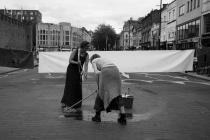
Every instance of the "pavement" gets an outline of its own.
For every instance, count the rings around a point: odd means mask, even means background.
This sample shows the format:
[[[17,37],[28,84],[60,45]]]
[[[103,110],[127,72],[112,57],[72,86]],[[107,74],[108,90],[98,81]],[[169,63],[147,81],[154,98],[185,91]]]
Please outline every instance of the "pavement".
[[[206,140],[210,139],[210,96],[209,92],[210,88],[210,82],[205,80],[198,79],[181,73],[145,73],[129,74],[130,79],[122,78],[122,93],[126,92],[128,88],[134,97],[133,106],[131,113],[126,126],[122,126],[117,123],[118,114],[114,112],[106,114],[105,111],[102,115],[102,123],[97,123],[91,122],[91,118],[94,114],[93,106],[96,95],[92,96],[82,103],[83,104],[81,114],[69,114],[66,116],[60,106],[60,102],[63,92],[65,81],[65,74],[39,74],[37,68],[31,69],[21,69],[11,73],[0,75],[0,140],[67,140],[71,139],[82,140],[119,140],[125,140],[129,139],[140,140],[197,140],[201,139]],[[83,82],[83,99],[96,90],[95,76],[89,72],[87,81]]]
[[[1,75],[13,72],[18,71],[23,69],[21,68],[19,68],[7,67],[0,66],[0,75]],[[38,67],[38,61],[35,60],[34,63],[34,67]]]

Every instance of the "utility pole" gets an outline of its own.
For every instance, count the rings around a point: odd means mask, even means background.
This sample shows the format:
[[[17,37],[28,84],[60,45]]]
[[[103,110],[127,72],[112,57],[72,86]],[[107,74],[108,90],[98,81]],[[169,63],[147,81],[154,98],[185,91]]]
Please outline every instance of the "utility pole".
[[[128,22],[129,22],[129,50],[130,48],[130,25],[131,17]]]
[[[162,4],[162,0],[160,0],[160,20],[159,29],[159,33],[158,46],[158,51],[160,49],[161,35],[161,14]]]
[[[108,38],[107,34],[106,37],[106,52],[107,50]]]

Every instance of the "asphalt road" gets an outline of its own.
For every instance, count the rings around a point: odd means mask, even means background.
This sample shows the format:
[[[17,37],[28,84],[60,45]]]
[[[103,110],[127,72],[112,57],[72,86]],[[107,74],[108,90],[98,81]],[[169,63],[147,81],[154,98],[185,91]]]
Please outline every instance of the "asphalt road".
[[[129,74],[129,78],[122,77],[122,92],[125,93],[130,87],[130,94],[134,96],[133,109],[126,111],[129,113],[128,124],[124,126],[117,124],[118,112],[113,112],[108,114],[102,113],[102,123],[95,123],[90,121],[94,113],[93,107],[95,95],[83,102],[82,112],[79,114],[74,114],[66,117],[60,106],[60,101],[63,93],[65,77],[65,74],[38,74],[36,69],[31,70],[22,70],[0,75],[0,140],[37,140],[68,140],[101,140],[118,139],[126,140],[130,139],[135,140],[209,140],[210,138],[210,82],[190,77],[180,73],[141,73]],[[96,90],[96,85],[93,74],[88,74],[88,80],[83,83],[83,98],[89,95]]]

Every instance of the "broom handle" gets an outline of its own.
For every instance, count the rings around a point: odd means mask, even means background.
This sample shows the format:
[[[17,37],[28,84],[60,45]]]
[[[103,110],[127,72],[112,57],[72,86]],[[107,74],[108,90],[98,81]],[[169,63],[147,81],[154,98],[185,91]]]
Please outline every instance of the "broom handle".
[[[85,100],[94,94],[98,92],[97,91],[96,89],[95,91],[86,97],[72,105],[71,107],[70,105],[70,109],[71,109],[75,106],[81,102]]]

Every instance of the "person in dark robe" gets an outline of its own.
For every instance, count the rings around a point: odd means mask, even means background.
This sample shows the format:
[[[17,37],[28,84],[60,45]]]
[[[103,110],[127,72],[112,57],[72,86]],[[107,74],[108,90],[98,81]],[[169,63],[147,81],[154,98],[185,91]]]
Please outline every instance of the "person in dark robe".
[[[82,102],[79,103],[72,107],[71,106],[78,102],[82,100],[82,79],[86,79],[87,77],[88,66],[89,58],[87,51],[89,47],[90,43],[86,41],[83,41],[80,45],[80,47],[76,49],[74,49],[71,53],[68,66],[67,68],[65,85],[64,92],[61,102],[62,106],[63,109],[64,107],[64,112],[74,112],[80,109],[82,105]]]

